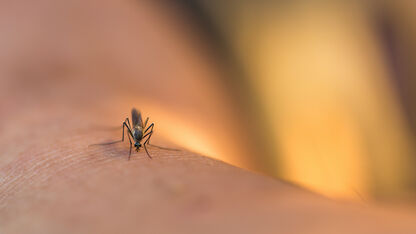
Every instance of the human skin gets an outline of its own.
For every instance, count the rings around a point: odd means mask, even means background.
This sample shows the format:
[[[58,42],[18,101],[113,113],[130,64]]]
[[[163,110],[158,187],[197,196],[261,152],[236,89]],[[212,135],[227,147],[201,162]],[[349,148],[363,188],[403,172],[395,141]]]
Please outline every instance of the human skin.
[[[77,44],[78,36],[54,46],[55,40],[31,38],[34,45],[27,46],[22,35],[31,30],[23,21],[12,26],[19,36],[13,40],[3,39],[0,45],[4,52],[0,57],[0,233],[411,233],[415,232],[414,215],[407,212],[388,209],[375,206],[335,201],[282,181],[261,175],[194,153],[158,133],[170,131],[163,122],[175,123],[168,112],[158,112],[161,105],[166,108],[179,107],[185,98],[181,97],[185,89],[173,96],[157,90],[166,75],[161,67],[168,69],[168,65],[159,60],[158,66],[146,68],[158,79],[146,79],[144,74],[127,75],[119,68],[129,68],[97,56],[93,45]],[[145,116],[151,115],[156,125],[152,143],[181,149],[177,152],[148,147],[153,158],[149,159],[144,151],[136,152],[127,161],[129,148],[128,142],[105,146],[88,146],[92,144],[121,139],[121,122],[128,116],[131,108],[139,105]],[[2,17],[9,17],[14,14],[41,17],[51,2],[31,9],[17,5],[4,10]],[[143,38],[140,42],[153,51],[161,46]],[[170,79],[179,82],[184,75],[180,72],[169,72]],[[113,3],[101,12],[118,12],[117,3]],[[154,19],[159,19],[157,8],[149,8],[147,12]],[[41,26],[53,28],[55,21],[46,19]],[[72,52],[80,49],[88,51],[81,56]],[[64,21],[59,14],[53,15],[58,23]],[[148,57],[138,54],[136,58],[144,62]],[[15,35],[13,31],[3,25],[2,30]],[[197,91],[194,98],[200,103],[205,103],[202,98],[198,99]],[[222,99],[221,93],[209,97]],[[121,64],[130,63],[125,58],[121,58]],[[142,87],[149,87],[155,92],[148,92]],[[100,37],[89,36],[97,43]],[[187,108],[176,108],[179,113]],[[198,115],[192,112],[185,112],[190,115]],[[60,33],[67,32],[70,26]],[[198,75],[198,69],[193,74]]]
[[[59,103],[38,97],[36,102],[15,106],[13,102],[22,96],[9,94],[7,101],[2,101],[3,108],[1,114],[2,120],[0,170],[0,233],[193,233],[413,233],[416,229],[413,215],[393,211],[367,205],[334,201],[284,182],[238,168],[185,150],[171,151],[148,147],[154,159],[149,159],[144,151],[135,152],[128,161],[128,143],[105,146],[88,147],[91,143],[103,142],[120,137],[120,132],[109,131],[91,126],[97,115],[96,111],[85,108],[73,109],[67,97],[59,97],[58,92],[53,95]],[[153,143],[165,145],[169,143],[155,136]],[[112,122],[112,116],[103,115],[104,121]]]

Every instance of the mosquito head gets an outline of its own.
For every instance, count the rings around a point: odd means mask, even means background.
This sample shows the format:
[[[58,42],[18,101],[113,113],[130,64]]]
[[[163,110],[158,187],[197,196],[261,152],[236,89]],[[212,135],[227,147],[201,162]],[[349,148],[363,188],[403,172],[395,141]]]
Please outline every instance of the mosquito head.
[[[134,147],[135,145],[137,152],[139,150],[142,145],[138,142],[135,142]]]

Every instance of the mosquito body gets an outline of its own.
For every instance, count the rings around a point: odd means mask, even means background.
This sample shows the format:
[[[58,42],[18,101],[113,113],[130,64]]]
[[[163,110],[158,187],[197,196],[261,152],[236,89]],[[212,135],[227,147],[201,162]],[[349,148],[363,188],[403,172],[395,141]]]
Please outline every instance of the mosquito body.
[[[122,135],[122,141],[124,141],[125,132],[125,128],[127,128],[127,135],[129,139],[130,144],[129,159],[130,159],[132,147],[134,146],[137,152],[143,146],[149,158],[152,158],[148,152],[147,147],[146,147],[149,143],[151,137],[153,133],[154,123],[152,123],[148,126],[147,126],[149,118],[146,118],[145,122],[143,122],[142,116],[140,112],[139,113],[134,107],[131,112],[132,126],[128,118],[124,121],[122,126],[123,130]],[[143,145],[141,142],[144,140]]]
[[[149,120],[148,116],[144,122],[143,121],[141,113],[134,108],[133,108],[131,112],[131,118],[132,124],[130,124],[129,118],[126,118],[122,125],[122,139],[118,141],[111,142],[98,144],[93,144],[89,146],[98,145],[107,145],[122,142],[124,142],[125,132],[125,128],[127,129],[126,131],[130,144],[130,148],[128,160],[130,160],[133,145],[138,152],[142,146],[145,149],[146,153],[149,158],[152,158],[147,149],[149,145],[160,149],[172,151],[180,151],[177,149],[173,149],[150,144],[150,139],[153,134],[154,123],[151,123],[148,127],[147,125]]]
[[[122,139],[118,141],[111,142],[98,144],[93,144],[89,146],[96,145],[107,145],[122,142],[124,142],[125,132],[125,128],[127,129],[126,131],[128,139],[129,139],[130,147],[129,155],[128,159],[130,160],[133,145],[138,152],[142,146],[146,152],[146,153],[149,158],[152,158],[147,149],[147,147],[150,143],[150,139],[153,133],[154,123],[152,123],[148,126],[147,126],[149,118],[146,118],[145,122],[143,122],[141,113],[134,108],[133,108],[131,112],[131,116],[132,124],[130,124],[129,118],[126,118],[122,125]],[[163,149],[170,149],[157,146],[154,146]]]

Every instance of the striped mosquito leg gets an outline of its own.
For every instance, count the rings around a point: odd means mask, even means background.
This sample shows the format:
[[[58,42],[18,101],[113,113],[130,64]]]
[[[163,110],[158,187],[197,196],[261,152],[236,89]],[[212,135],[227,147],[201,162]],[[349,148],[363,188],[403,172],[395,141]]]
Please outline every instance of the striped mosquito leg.
[[[143,132],[147,134],[144,135],[143,138],[147,136],[148,135],[150,134],[149,133],[153,133],[154,123],[153,123]],[[148,132],[149,130],[150,128],[150,132],[148,133],[145,132]],[[149,139],[151,137],[147,138]]]
[[[153,133],[153,130],[152,130],[146,134],[145,135],[143,138],[146,137],[147,137],[147,138],[143,145],[147,154],[149,157],[150,158],[152,158],[148,152],[146,145],[148,144],[151,137]]]
[[[130,148],[128,160],[130,160],[131,155],[132,145],[131,137],[133,137],[130,127],[126,124],[130,122],[129,121],[127,117],[125,122],[123,122],[123,132],[122,141],[124,141],[124,127],[127,127],[128,132],[127,135],[129,140],[130,146]]]

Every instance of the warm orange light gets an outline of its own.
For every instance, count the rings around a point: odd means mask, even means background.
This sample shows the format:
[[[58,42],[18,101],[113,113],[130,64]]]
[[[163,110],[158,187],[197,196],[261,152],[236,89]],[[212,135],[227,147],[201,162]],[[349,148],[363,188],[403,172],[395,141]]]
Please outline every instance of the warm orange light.
[[[340,3],[328,4],[304,3],[283,10],[275,9],[267,11],[260,17],[248,14],[243,16],[239,28],[246,33],[233,35],[237,45],[237,51],[245,51],[241,54],[252,78],[252,84],[256,89],[272,125],[271,130],[279,143],[273,146],[281,153],[284,171],[282,177],[333,197],[354,198],[365,195],[371,190],[397,191],[402,188],[406,177],[405,162],[411,151],[410,137],[405,125],[396,95],[387,82],[389,75],[375,37],[363,14],[355,4]]]

